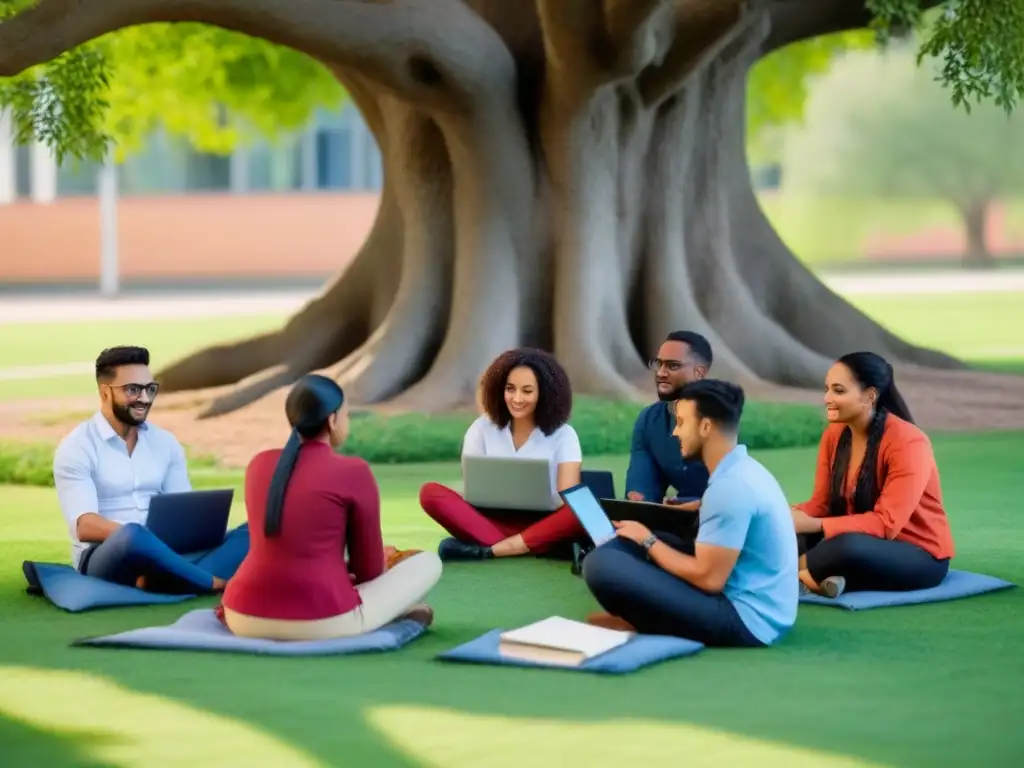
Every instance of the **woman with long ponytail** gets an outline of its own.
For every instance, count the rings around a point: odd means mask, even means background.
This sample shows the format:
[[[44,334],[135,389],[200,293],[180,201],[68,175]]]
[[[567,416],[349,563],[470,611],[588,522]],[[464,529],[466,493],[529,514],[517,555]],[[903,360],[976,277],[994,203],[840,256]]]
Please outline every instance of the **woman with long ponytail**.
[[[793,507],[794,524],[800,543],[800,588],[834,598],[846,591],[905,591],[936,587],[947,574],[955,546],[943,503],[938,469],[928,436],[916,425],[896,385],[892,365],[873,352],[855,352],[838,359],[826,375],[824,402],[829,424],[821,440],[813,492],[809,500]]]
[[[441,562],[436,554],[413,550],[401,552],[382,544],[378,487],[369,465],[362,459],[337,454],[349,433],[349,416],[342,388],[330,378],[310,374],[297,381],[287,398],[284,410],[291,429],[285,447],[257,453],[246,470],[245,497],[251,539],[249,553],[225,591],[222,606],[222,620],[235,635],[276,640],[317,640],[368,633],[402,616],[430,625],[434,613],[422,602],[441,576]]]

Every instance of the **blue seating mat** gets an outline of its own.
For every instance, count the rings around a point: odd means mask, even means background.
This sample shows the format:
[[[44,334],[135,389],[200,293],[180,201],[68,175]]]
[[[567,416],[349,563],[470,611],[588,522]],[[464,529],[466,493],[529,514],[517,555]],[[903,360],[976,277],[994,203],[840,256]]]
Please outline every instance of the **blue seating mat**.
[[[194,594],[162,594],[145,591],[134,587],[122,585],[81,574],[70,565],[64,564],[24,561],[23,567],[28,593],[42,596],[61,609],[74,613],[100,608],[137,605],[174,604],[194,598]]]
[[[217,618],[213,609],[199,609],[188,612],[171,625],[137,629],[107,636],[80,639],[73,642],[73,646],[221,652],[264,655],[299,656],[338,655],[397,650],[423,634],[426,628],[421,623],[407,619],[395,621],[373,632],[357,636],[315,641],[279,641],[236,637]]]
[[[637,635],[624,645],[588,660],[576,667],[512,658],[501,655],[499,648],[501,633],[507,630],[496,629],[453,649],[444,652],[437,656],[438,660],[445,661],[541,668],[595,673],[616,674],[629,673],[660,662],[696,654],[704,648],[703,644],[693,641],[669,636]]]
[[[941,584],[929,589],[901,592],[864,591],[860,592],[847,592],[834,599],[812,594],[801,596],[800,602],[806,604],[828,606],[852,611],[949,601],[988,593],[1014,587],[1013,583],[991,576],[964,571],[950,570]]]

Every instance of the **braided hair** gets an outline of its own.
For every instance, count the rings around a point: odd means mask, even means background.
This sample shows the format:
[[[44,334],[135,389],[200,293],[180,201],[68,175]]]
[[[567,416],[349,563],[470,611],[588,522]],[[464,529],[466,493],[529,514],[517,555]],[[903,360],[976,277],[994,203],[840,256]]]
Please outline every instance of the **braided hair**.
[[[857,352],[843,356],[837,361],[848,368],[853,377],[862,388],[875,388],[878,394],[873,415],[868,428],[868,439],[864,457],[858,473],[853,499],[855,513],[864,513],[873,509],[880,493],[877,468],[878,453],[888,413],[913,424],[913,419],[907,406],[894,382],[893,368],[883,357],[871,352]],[[847,426],[840,437],[832,465],[829,516],[845,516],[848,510],[845,488],[851,455],[852,433],[851,427]]]

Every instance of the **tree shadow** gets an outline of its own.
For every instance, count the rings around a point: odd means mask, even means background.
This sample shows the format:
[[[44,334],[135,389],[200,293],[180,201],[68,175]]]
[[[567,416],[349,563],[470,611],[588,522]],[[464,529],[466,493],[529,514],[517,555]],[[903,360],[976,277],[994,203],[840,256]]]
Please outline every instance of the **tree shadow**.
[[[889,766],[1010,765],[1024,745],[1010,710],[984,700],[999,690],[1016,689],[1006,678],[1022,671],[1010,649],[989,653],[991,618],[1015,599],[1010,593],[929,608],[851,615],[829,608],[803,609],[797,630],[777,648],[762,650],[713,650],[621,677],[436,662],[435,655],[495,627],[512,627],[552,614],[578,617],[594,607],[584,584],[568,574],[565,562],[504,562],[450,566],[436,594],[437,622],[429,633],[397,653],[308,659],[159,651],[66,648],[72,638],[173,621],[185,609],[173,606],[61,617],[46,624],[61,628],[20,659],[0,658],[1,662],[83,671],[112,680],[132,691],[148,693],[241,722],[297,746],[326,765],[421,766],[425,749],[432,764],[456,765],[433,753],[453,748],[475,750],[472,737],[440,739],[428,727],[434,720],[463,728],[459,715],[499,718],[511,729],[544,720],[562,727],[629,722],[660,726],[663,743],[676,728],[681,739],[703,730],[716,735],[719,751],[723,734],[735,734],[736,741],[819,753],[825,766],[830,756]],[[541,753],[560,763],[573,760],[552,735],[548,744],[523,745],[529,754]],[[417,729],[415,717],[392,718],[392,727],[379,726],[394,711],[446,713]],[[637,744],[636,758],[659,755],[657,744]],[[953,673],[973,681],[970,686],[956,686]]]
[[[86,731],[58,732],[38,728],[28,723],[0,712],[0,753],[6,757],[4,764],[14,766],[74,766],[78,768],[118,768],[115,764],[94,759],[95,745],[106,737],[102,734]]]

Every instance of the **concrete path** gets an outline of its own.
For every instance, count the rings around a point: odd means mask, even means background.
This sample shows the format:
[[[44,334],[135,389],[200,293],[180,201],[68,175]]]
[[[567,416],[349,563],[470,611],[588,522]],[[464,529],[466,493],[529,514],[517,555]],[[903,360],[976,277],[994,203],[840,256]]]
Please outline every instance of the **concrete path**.
[[[947,271],[923,274],[911,271],[880,274],[848,275],[825,277],[824,281],[835,291],[843,295],[892,295],[1010,292],[1024,292],[1024,270],[1001,270],[992,272]]]
[[[289,313],[317,294],[315,290],[289,289],[278,291],[253,291],[181,293],[147,296],[131,295],[111,300],[95,296],[45,295],[5,296],[0,299],[0,324],[68,322],[95,320],[181,318],[188,316],[215,317]]]
[[[0,324],[152,318],[236,316],[292,312],[315,295],[317,291],[307,288],[290,288],[278,290],[159,293],[155,295],[130,294],[111,301],[97,296],[56,294],[6,295],[0,297]],[[1002,270],[991,273],[954,271],[925,273],[909,272],[825,276],[824,281],[834,290],[843,295],[938,294],[988,292],[1024,292],[1024,270]]]
[[[45,294],[0,297],[0,324],[44,323],[98,320],[179,318],[184,316],[215,317],[291,313],[317,294],[313,289],[290,288],[279,290],[162,293],[154,295],[128,295],[113,301],[94,296]],[[912,272],[827,276],[823,279],[832,289],[843,295],[905,295],[1006,292],[1024,292],[1024,270],[1002,270],[993,274],[956,271],[925,273]],[[25,366],[0,369],[0,381],[27,380],[88,373],[92,370],[92,362],[79,362],[55,365]]]

